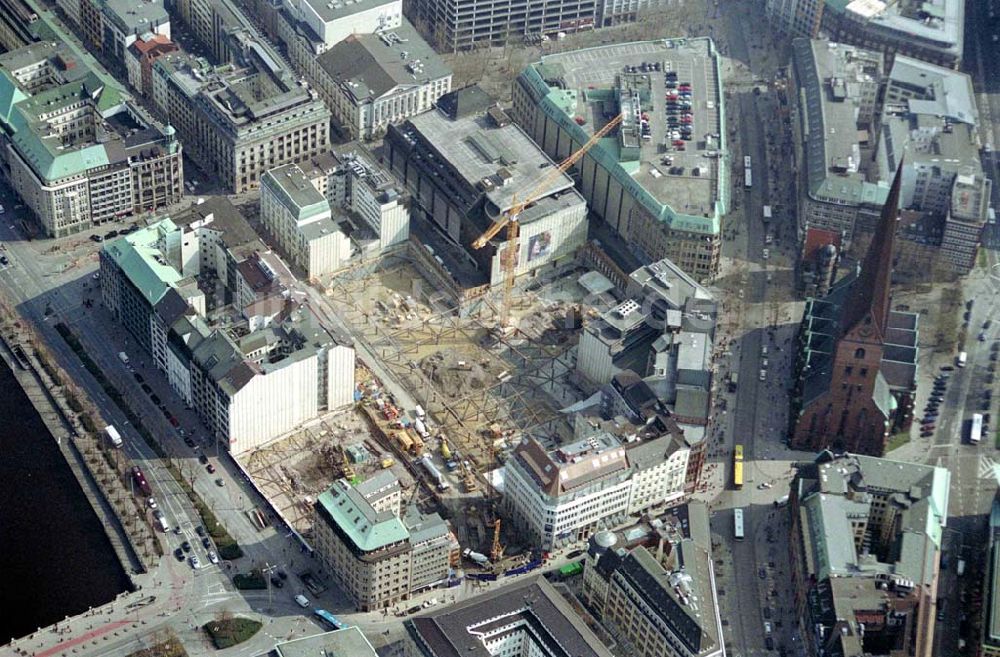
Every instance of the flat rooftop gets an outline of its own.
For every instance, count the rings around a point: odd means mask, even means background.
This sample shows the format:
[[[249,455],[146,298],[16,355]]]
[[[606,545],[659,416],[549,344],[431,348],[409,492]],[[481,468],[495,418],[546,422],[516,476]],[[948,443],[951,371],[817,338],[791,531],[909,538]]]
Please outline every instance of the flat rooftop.
[[[719,158],[708,153],[722,154],[722,101],[716,54],[709,38],[689,40],[667,40],[618,44],[545,56],[536,67],[546,80],[556,76],[565,83],[561,99],[566,114],[584,119],[583,129],[592,135],[619,111],[617,107],[609,113],[605,106],[617,87],[625,84],[642,89],[648,80],[650,106],[642,103],[642,111],[648,113],[652,139],[638,139],[639,161],[623,161],[622,165],[642,187],[661,204],[670,206],[676,213],[699,216],[713,216],[718,199]],[[687,141],[685,151],[677,151],[668,133],[666,118],[666,71],[676,72],[678,84],[691,84],[692,141]],[[660,64],[660,71],[641,71],[642,63]],[[639,67],[635,73],[629,72],[626,67]],[[673,158],[671,164],[666,164],[665,156]]]
[[[408,623],[423,653],[437,657],[490,657],[493,653],[484,643],[517,632],[533,649],[524,648],[525,653],[547,657],[611,657],[612,654],[544,577],[539,576],[522,581],[412,619]]]
[[[486,195],[495,207],[488,212],[492,217],[513,206],[517,195],[522,198],[533,190],[548,174],[555,163],[513,122],[498,128],[487,114],[467,115],[451,120],[438,110],[409,118],[409,122],[456,170],[469,186],[477,188],[484,179],[505,180],[506,184],[496,184]],[[564,173],[535,195],[541,199],[569,189],[573,201],[580,198],[575,191],[573,180]],[[521,222],[530,221],[531,216],[523,216]],[[404,125],[402,129],[405,134],[408,128]]]

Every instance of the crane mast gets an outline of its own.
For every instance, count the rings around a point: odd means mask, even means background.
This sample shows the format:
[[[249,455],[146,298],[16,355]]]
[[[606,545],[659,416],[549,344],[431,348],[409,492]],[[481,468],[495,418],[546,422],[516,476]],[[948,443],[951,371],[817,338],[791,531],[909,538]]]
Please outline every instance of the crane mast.
[[[509,326],[511,299],[517,262],[519,227],[519,217],[524,210],[545,194],[549,187],[584,156],[595,144],[612,130],[622,121],[624,114],[618,114],[591,136],[585,144],[560,163],[543,177],[539,182],[522,200],[518,201],[515,194],[512,206],[508,209],[481,235],[471,244],[474,249],[481,249],[503,230],[507,228],[507,235],[501,258],[501,268],[504,274],[503,293],[500,316],[500,328]]]

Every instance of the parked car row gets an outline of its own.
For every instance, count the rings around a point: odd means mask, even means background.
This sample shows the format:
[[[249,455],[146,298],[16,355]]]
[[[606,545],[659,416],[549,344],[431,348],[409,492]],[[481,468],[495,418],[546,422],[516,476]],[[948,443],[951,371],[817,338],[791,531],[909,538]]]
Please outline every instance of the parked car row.
[[[665,74],[666,125],[667,131],[665,142],[669,142],[676,150],[681,151],[686,150],[686,142],[693,140],[694,122],[692,94],[692,87],[690,83],[679,81],[677,72],[667,70]]]

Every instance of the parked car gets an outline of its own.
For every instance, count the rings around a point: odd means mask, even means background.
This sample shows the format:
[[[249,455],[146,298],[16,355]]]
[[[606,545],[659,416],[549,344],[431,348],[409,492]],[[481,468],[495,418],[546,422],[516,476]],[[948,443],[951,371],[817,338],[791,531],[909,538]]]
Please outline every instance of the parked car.
[[[199,455],[199,462],[204,465],[208,463],[208,456],[203,453]]]
[[[214,474],[216,470],[213,464],[209,463],[206,467],[207,472],[211,474]]]
[[[185,553],[186,551],[186,553],[191,551],[191,545],[188,541],[184,541],[181,546],[181,547]]]

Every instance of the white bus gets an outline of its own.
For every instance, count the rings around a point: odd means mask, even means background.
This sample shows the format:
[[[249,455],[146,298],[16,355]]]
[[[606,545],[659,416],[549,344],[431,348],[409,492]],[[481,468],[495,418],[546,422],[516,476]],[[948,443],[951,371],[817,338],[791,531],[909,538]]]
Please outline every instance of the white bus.
[[[983,415],[980,413],[973,414],[970,426],[969,440],[971,444],[978,444],[981,440],[982,435]]]
[[[742,509],[734,509],[734,538],[739,541],[744,539],[744,513]]]
[[[745,188],[750,189],[752,186],[752,173],[751,156],[744,156],[744,180]]]

